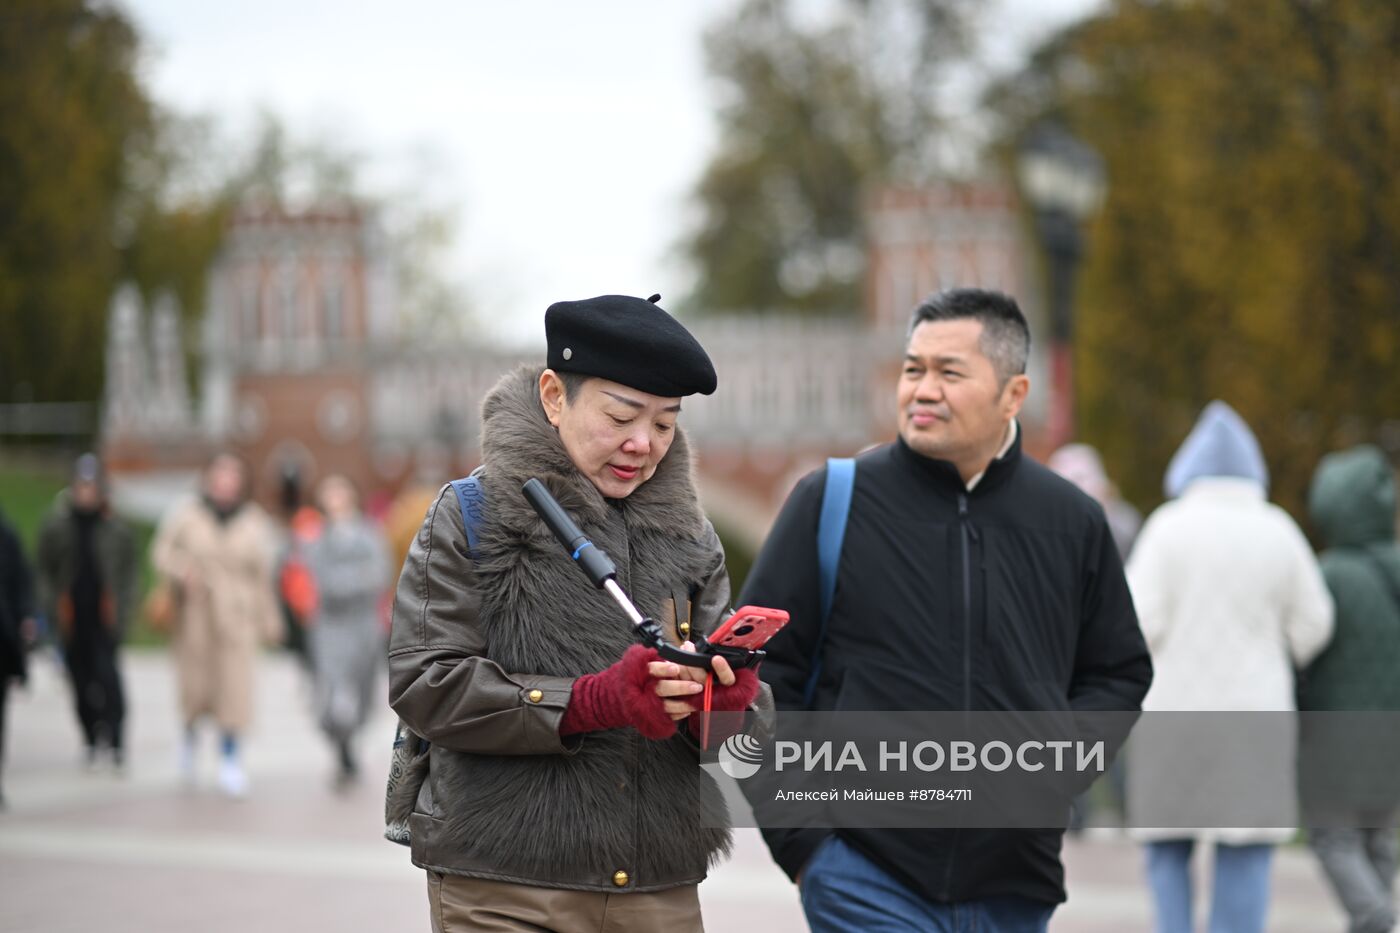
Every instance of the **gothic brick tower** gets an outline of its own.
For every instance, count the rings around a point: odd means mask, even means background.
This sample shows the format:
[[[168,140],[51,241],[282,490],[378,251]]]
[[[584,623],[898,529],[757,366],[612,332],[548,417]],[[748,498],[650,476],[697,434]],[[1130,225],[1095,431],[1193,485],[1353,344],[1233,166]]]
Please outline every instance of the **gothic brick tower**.
[[[344,473],[367,489],[371,434],[367,382],[373,348],[394,333],[393,300],[386,248],[373,218],[355,205],[322,205],[298,214],[276,207],[245,206],[233,217],[222,248],[210,272],[203,345],[202,427],[208,439],[240,451],[252,463],[258,499],[274,506],[285,476],[293,473],[306,485],[331,472]]]

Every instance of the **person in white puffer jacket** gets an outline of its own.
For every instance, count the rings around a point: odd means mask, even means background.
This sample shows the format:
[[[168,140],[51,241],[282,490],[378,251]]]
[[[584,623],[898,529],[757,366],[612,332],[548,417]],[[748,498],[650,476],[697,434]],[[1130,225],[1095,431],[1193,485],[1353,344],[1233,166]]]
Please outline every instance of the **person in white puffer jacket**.
[[[1127,567],[1127,576],[1156,675],[1143,704],[1144,711],[1288,711],[1296,709],[1294,673],[1325,647],[1333,627],[1333,604],[1308,542],[1287,512],[1267,501],[1268,471],[1255,436],[1240,416],[1223,401],[1210,402],[1170,464],[1164,487],[1169,500],[1152,514],[1144,526]],[[1251,933],[1265,929],[1273,846],[1290,838],[1294,830],[1273,820],[1268,827],[1241,819],[1236,827],[1217,829],[1136,829],[1134,835],[1147,843],[1147,876],[1153,894],[1159,933],[1189,933],[1193,929],[1190,860],[1196,843],[1215,843],[1210,930]],[[1129,764],[1129,817],[1131,826],[1155,825],[1147,815],[1165,799],[1189,800],[1193,790],[1182,769],[1208,770],[1214,761],[1202,752],[1212,732],[1228,744],[1248,739],[1224,716],[1186,720],[1173,741],[1166,730],[1153,730],[1154,742],[1133,748]],[[1282,741],[1276,734],[1264,745],[1266,758],[1253,764],[1268,780],[1250,784],[1251,803],[1296,819],[1295,737],[1290,724]]]

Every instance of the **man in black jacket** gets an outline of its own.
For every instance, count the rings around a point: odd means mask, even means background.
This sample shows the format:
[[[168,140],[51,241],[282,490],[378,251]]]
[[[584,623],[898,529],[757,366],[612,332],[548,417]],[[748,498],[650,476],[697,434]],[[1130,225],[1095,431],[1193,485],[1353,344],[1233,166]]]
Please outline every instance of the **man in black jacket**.
[[[966,288],[937,294],[914,313],[898,390],[899,440],[859,456],[832,606],[821,645],[816,537],[826,472],[820,469],[800,481],[781,512],[738,602],[787,608],[793,621],[772,644],[761,675],[771,685],[778,709],[799,709],[816,651],[821,659],[813,709],[848,711],[922,710],[1137,711],[1152,678],[1150,661],[1104,512],[1091,498],[1023,454],[1016,416],[1027,395],[1028,324],[1014,300],[996,293]],[[803,829],[765,829],[773,857],[800,886],[804,909],[814,931],[937,930],[1044,931],[1055,905],[1065,900],[1059,829]]]

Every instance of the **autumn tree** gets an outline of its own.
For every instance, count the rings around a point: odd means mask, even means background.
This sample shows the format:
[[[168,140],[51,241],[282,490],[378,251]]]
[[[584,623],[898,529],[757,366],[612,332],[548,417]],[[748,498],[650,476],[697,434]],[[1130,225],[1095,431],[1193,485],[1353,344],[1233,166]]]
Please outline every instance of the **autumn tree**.
[[[295,137],[277,117],[267,111],[259,115],[241,145],[211,118],[158,111],[155,116],[156,130],[150,144],[131,154],[123,203],[120,265],[122,279],[133,282],[148,300],[166,289],[175,295],[186,319],[186,335],[194,335],[204,308],[206,275],[223,241],[230,215],[240,203],[251,200],[274,204],[359,198],[356,155],[343,149]]]
[[[401,275],[399,315],[407,321],[443,334],[464,326],[465,300],[442,270],[452,231],[449,214],[416,192],[369,192],[357,177],[361,156],[341,146],[296,136],[271,114],[263,114],[244,143],[232,139],[212,118],[164,111],[150,100],[136,78],[142,47],[134,27],[116,7],[87,0],[18,0],[0,14],[0,284],[0,401],[95,401],[102,387],[107,312],[117,283],[131,280],[149,301],[168,289],[177,297],[191,338],[204,307],[206,275],[221,245],[231,211],[246,199],[286,205],[349,199],[385,214],[387,246]]]
[[[11,0],[0,14],[0,402],[30,397],[42,400],[93,399],[101,383],[102,334],[109,298],[120,271],[123,197],[127,190],[128,155],[148,142],[152,128],[152,108],[135,75],[140,43],[130,22],[114,7],[75,0]]]
[[[1118,0],[1106,12],[1063,33],[1042,48],[1026,71],[994,92],[992,102],[1005,121],[1004,154],[1009,155],[1018,136],[1040,119],[1059,119],[1099,150],[1108,167],[1109,195],[1092,228],[1077,317],[1077,386],[1084,438],[1100,447],[1131,496],[1145,506],[1160,501],[1164,466],[1207,400],[1220,397],[1236,407],[1258,433],[1273,473],[1275,497],[1300,515],[1308,478],[1321,453],[1341,445],[1384,439],[1400,422],[1400,193],[1400,5],[1362,0],[1239,0],[1235,2]]]
[[[939,99],[940,79],[965,48],[969,4],[963,0],[842,0],[819,12],[790,0],[746,0],[732,14],[714,25],[704,38],[705,58],[719,97],[719,143],[694,191],[700,219],[681,244],[699,279],[690,303],[696,311],[781,311],[854,313],[858,310],[864,264],[863,198],[870,185],[893,179],[918,181],[937,169],[942,113]]]
[[[174,292],[190,324],[203,311],[205,274],[220,244],[232,205],[253,193],[274,201],[284,195],[287,181],[297,174],[311,179],[314,193],[349,190],[352,160],[325,147],[290,142],[277,120],[265,116],[248,150],[227,144],[211,121],[164,112],[150,100],[136,77],[143,46],[131,22],[114,6],[80,0],[18,0],[0,14],[0,302],[0,400],[96,400],[102,387],[105,332],[110,299],[118,282],[132,280],[149,299],[164,289]]]

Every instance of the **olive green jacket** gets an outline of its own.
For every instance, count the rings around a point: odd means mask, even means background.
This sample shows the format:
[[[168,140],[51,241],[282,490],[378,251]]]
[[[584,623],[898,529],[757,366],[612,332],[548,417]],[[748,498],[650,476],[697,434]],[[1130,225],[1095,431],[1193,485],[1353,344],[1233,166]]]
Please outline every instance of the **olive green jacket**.
[[[36,573],[40,606],[51,626],[66,639],[71,631],[72,615],[70,591],[77,571],[77,534],[67,491],[59,495],[41,527],[37,548]],[[108,512],[97,523],[95,529],[96,560],[103,585],[101,602],[104,623],[118,640],[125,634],[131,621],[137,592],[138,558],[134,534],[123,520]]]

